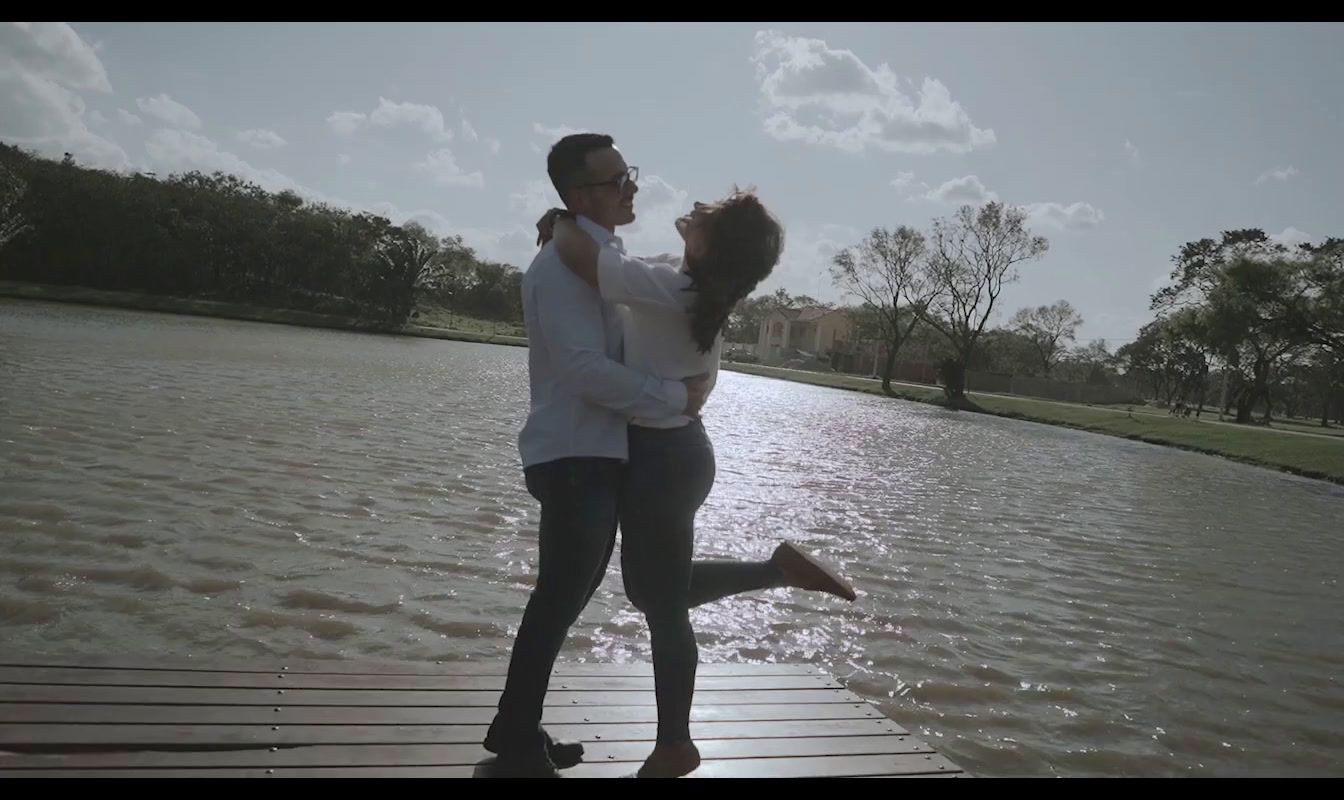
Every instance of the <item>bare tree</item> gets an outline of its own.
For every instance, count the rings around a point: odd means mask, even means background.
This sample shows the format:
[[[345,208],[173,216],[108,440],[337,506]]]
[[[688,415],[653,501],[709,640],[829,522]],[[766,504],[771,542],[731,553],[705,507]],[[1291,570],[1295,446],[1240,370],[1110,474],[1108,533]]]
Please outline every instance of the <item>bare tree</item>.
[[[891,395],[891,378],[897,354],[902,344],[920,320],[920,310],[931,301],[931,284],[920,271],[919,265],[926,253],[926,240],[921,232],[906,226],[900,226],[893,231],[877,226],[857,247],[857,252],[847,248],[834,255],[831,271],[833,283],[860,300],[865,308],[871,310],[878,324],[880,339],[887,349],[885,364],[881,372],[883,390]]]
[[[1077,329],[1083,322],[1081,315],[1064,299],[1053,304],[1020,309],[1012,320],[1011,327],[1027,339],[1036,352],[1044,377],[1048,378],[1053,367],[1075,337]]]
[[[965,370],[1005,284],[1017,280],[1016,265],[1026,260],[1038,258],[1048,250],[1048,242],[1044,237],[1032,235],[1026,226],[1026,211],[993,202],[979,208],[964,205],[950,218],[935,219],[929,242],[929,254],[925,264],[925,273],[930,284],[937,290],[921,317],[946,337],[956,355],[942,364],[942,371],[948,406],[955,408],[974,408],[965,395]]]

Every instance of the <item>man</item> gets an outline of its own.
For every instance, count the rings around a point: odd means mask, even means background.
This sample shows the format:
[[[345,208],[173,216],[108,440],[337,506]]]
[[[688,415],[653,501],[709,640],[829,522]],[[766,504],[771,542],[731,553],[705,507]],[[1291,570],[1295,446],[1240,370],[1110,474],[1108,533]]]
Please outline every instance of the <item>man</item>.
[[[705,376],[678,381],[650,377],[621,365],[621,324],[616,308],[564,266],[550,243],[537,254],[523,279],[522,298],[529,343],[530,414],[518,440],[527,488],[541,505],[538,576],[515,641],[506,686],[484,745],[497,755],[496,775],[558,778],[557,766],[573,766],[582,756],[582,744],[554,741],[539,724],[550,674],[568,632],[602,580],[615,544],[620,469],[627,456],[627,419],[698,415],[708,389]],[[547,167],[555,189],[582,229],[600,245],[624,249],[614,229],[633,222],[638,170],[628,166],[610,136],[587,133],[564,137],[550,150]]]

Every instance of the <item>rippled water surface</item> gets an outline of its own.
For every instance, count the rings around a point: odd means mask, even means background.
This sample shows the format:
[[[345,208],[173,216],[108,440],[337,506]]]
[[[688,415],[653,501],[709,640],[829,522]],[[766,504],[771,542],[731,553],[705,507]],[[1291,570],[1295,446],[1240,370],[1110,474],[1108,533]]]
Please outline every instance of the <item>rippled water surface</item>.
[[[700,517],[699,553],[763,558],[785,536],[837,561],[862,591],[855,605],[782,590],[720,602],[694,613],[704,661],[806,661],[831,672],[972,772],[987,775],[1344,775],[1344,601],[1341,590],[1344,489],[1198,455],[1100,436],[725,372],[706,412],[719,463],[717,486]],[[261,655],[412,660],[505,659],[532,579],[537,509],[523,488],[514,442],[526,410],[526,352],[521,349],[0,299],[0,645],[10,654]],[[643,621],[624,598],[616,563],[574,631],[563,658],[602,661],[648,660]]]

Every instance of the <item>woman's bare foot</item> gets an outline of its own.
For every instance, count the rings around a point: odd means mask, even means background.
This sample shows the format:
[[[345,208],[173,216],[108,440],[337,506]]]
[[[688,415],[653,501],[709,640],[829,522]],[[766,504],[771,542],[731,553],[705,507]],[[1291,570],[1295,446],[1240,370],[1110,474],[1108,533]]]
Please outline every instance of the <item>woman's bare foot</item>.
[[[638,778],[675,778],[683,776],[695,770],[701,764],[701,757],[698,749],[692,741],[673,744],[656,744],[654,750],[637,773]]]

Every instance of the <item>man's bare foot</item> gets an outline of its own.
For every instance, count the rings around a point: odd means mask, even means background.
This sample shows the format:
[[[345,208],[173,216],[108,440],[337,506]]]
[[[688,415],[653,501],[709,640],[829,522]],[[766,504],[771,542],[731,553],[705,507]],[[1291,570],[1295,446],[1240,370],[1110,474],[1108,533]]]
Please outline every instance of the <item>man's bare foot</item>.
[[[770,559],[770,563],[781,571],[787,587],[826,592],[851,602],[855,601],[856,594],[852,586],[832,570],[824,566],[815,558],[801,551],[796,545],[786,541],[778,546]]]
[[[701,757],[698,749],[692,741],[673,744],[656,744],[654,750],[637,773],[638,778],[675,778],[683,776],[695,770],[701,764]]]

